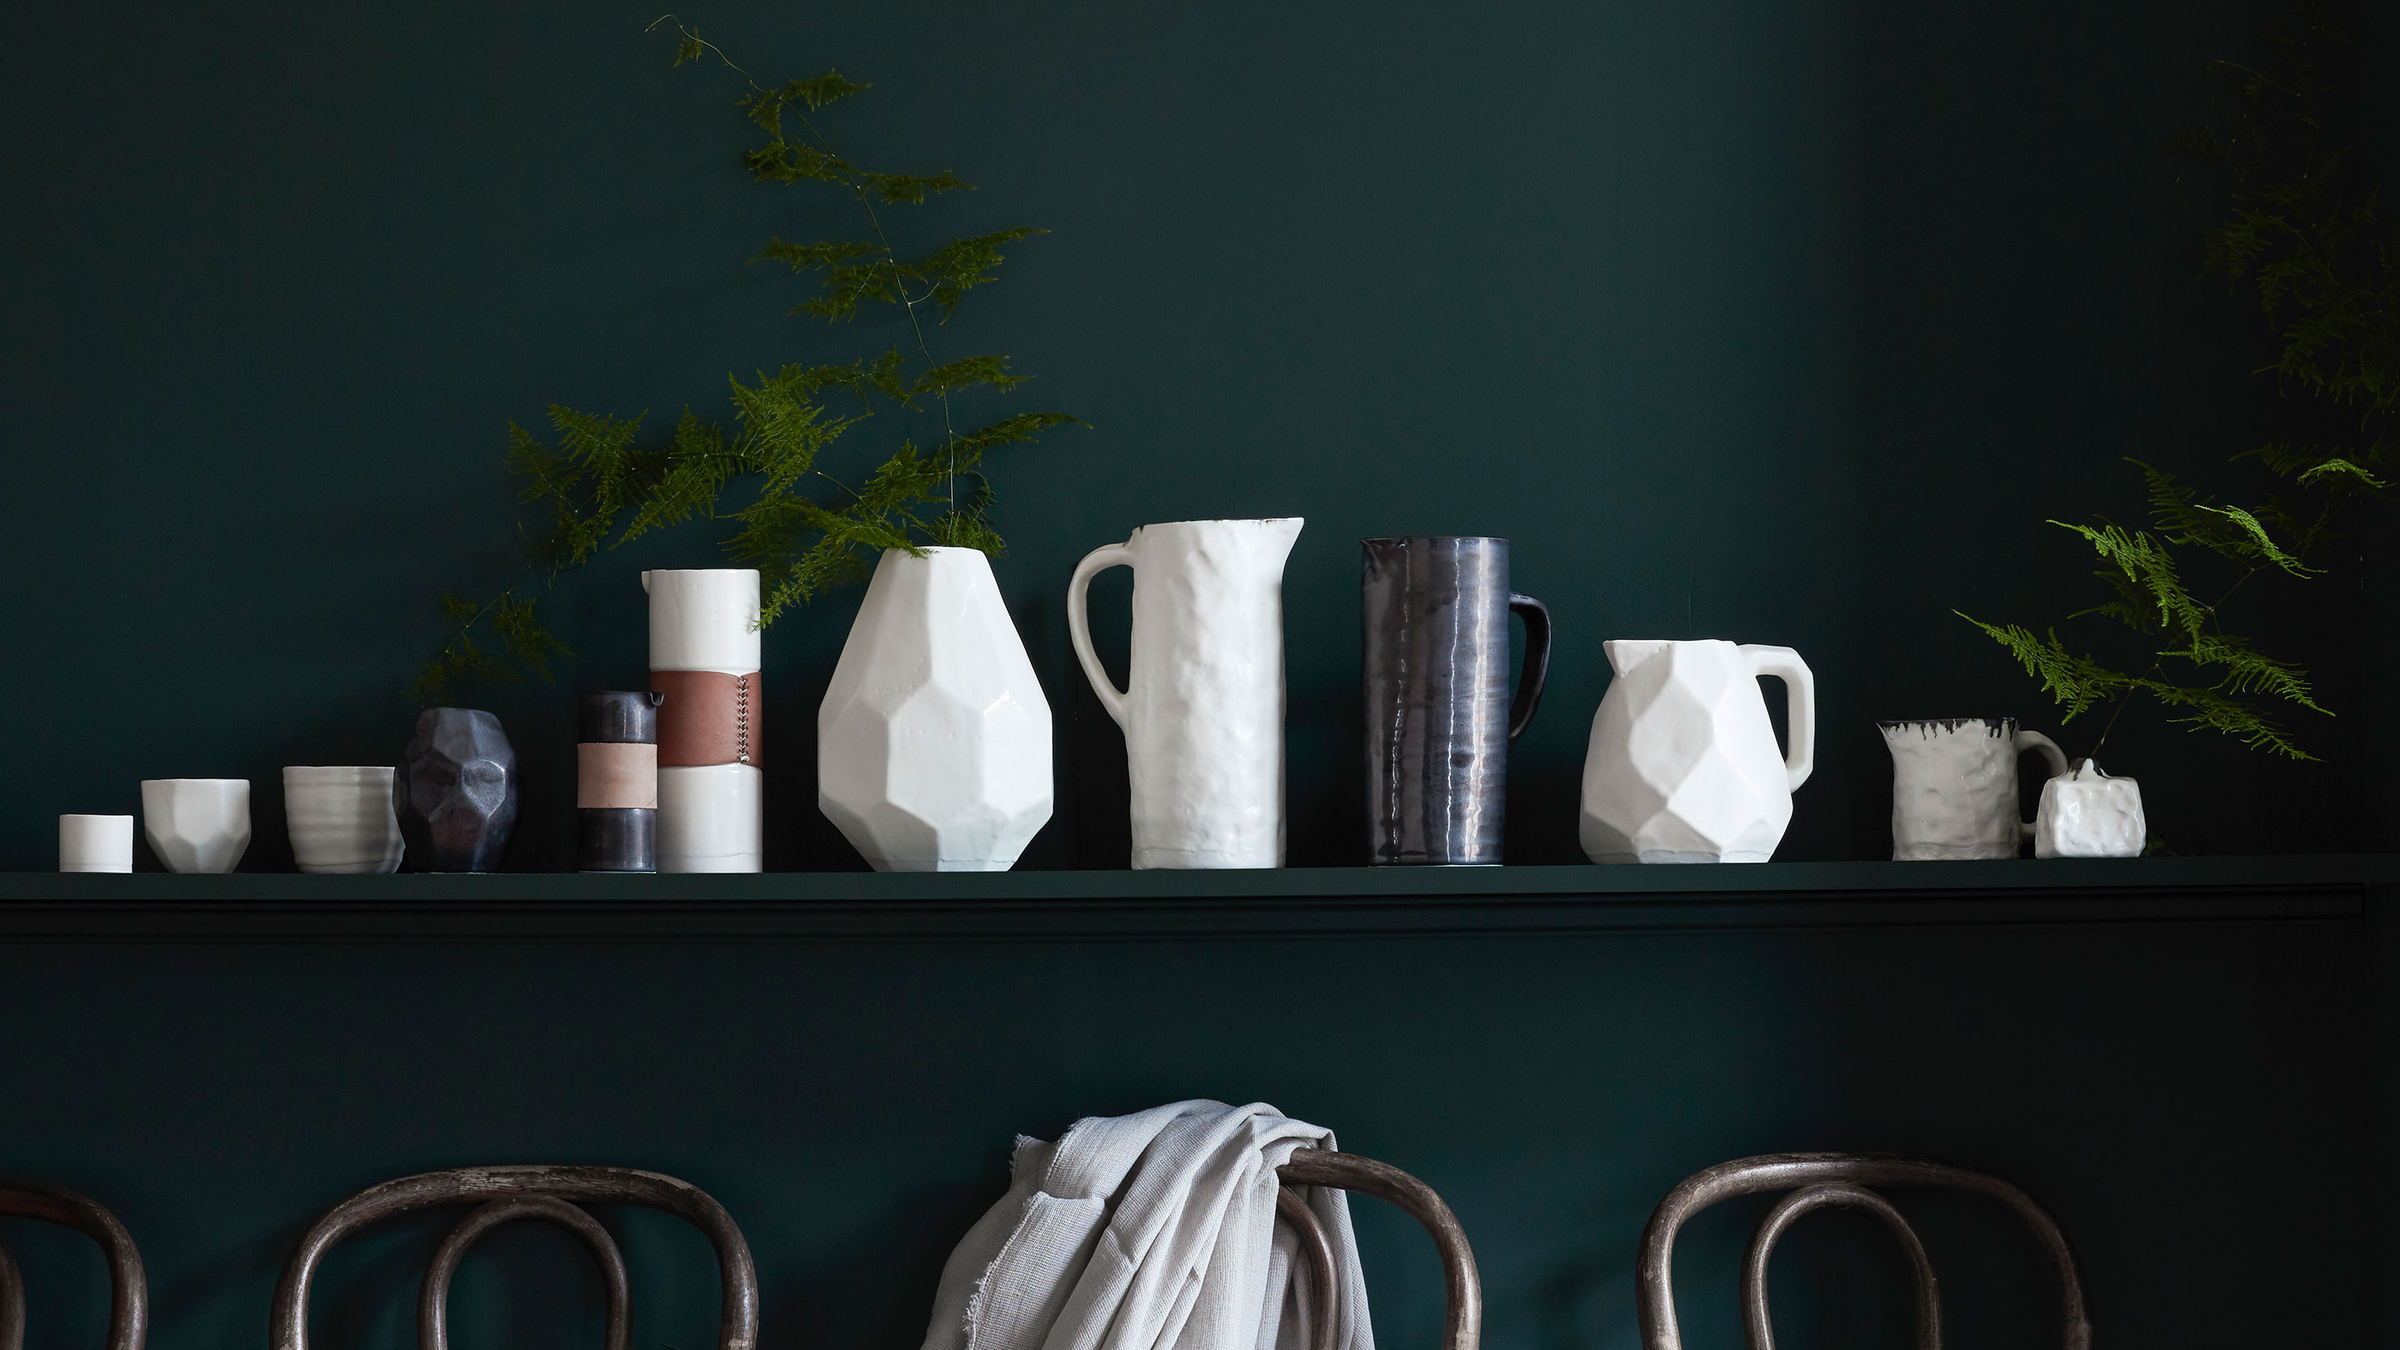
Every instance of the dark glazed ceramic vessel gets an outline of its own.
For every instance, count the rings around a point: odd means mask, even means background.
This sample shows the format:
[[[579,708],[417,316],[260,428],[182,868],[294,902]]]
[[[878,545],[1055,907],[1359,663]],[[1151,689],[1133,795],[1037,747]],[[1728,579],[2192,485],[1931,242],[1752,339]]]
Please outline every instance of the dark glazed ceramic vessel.
[[[430,872],[497,872],[520,807],[516,757],[498,719],[487,711],[436,707],[421,712],[394,779],[395,806],[410,862]]]
[[[579,696],[578,868],[579,872],[656,872],[656,748],[660,709],[667,695],[645,691],[583,691]],[[621,756],[612,752],[619,746],[651,747],[637,756]]]
[[[1409,537],[1363,541],[1362,630],[1370,859],[1376,865],[1497,865],[1502,861],[1507,751],[1539,707],[1550,653],[1552,624],[1542,603],[1509,589],[1509,540],[1483,537]],[[1510,704],[1510,613],[1526,620],[1527,644],[1520,690]]]

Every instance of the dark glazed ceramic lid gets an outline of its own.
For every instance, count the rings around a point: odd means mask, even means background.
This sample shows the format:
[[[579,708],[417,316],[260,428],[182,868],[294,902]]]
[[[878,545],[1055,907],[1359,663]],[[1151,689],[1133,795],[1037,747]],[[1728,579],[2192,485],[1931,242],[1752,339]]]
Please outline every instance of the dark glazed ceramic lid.
[[[585,691],[579,694],[579,742],[653,744],[657,741],[657,710],[665,695],[642,691]]]

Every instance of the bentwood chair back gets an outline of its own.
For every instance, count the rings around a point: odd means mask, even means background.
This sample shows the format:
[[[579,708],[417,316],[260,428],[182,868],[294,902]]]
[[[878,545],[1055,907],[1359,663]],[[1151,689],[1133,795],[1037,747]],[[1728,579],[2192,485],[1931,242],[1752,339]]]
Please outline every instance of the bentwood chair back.
[[[720,1204],[696,1186],[662,1174],[617,1167],[516,1165],[458,1169],[414,1175],[370,1187],[335,1206],[312,1225],[285,1266],[276,1290],[270,1330],[272,1350],[307,1350],[307,1296],[324,1254],[352,1233],[388,1217],[438,1205],[480,1202],[445,1238],[429,1264],[420,1296],[419,1350],[447,1350],[446,1299],[452,1275],[471,1245],[492,1228],[516,1220],[539,1219],[560,1224],[581,1237],[601,1267],[607,1300],[606,1350],[627,1350],[630,1325],[628,1282],[624,1261],[612,1237],[580,1204],[626,1204],[656,1209],[681,1216],[703,1232],[715,1248],[721,1275],[719,1350],[755,1350],[759,1309],[757,1279],[751,1255],[739,1228]]]
[[[143,1350],[148,1319],[146,1281],[139,1251],[126,1229],[107,1209],[72,1189],[38,1183],[0,1179],[0,1215],[38,1219],[70,1227],[92,1238],[101,1247],[111,1272],[112,1306],[108,1340],[109,1350]],[[26,1321],[26,1300],[20,1271],[4,1246],[0,1246],[0,1350],[22,1350]]]
[[[2065,1350],[2089,1350],[2091,1329],[2075,1257],[2051,1215],[2021,1189],[1994,1176],[1942,1164],[1877,1155],[1793,1152],[1749,1157],[1715,1165],[1684,1180],[1663,1199],[1645,1229],[1637,1272],[1636,1305],[1645,1350],[1681,1350],[1672,1286],[1672,1251],[1679,1228],[1692,1215],[1725,1199],[1767,1191],[1790,1191],[1763,1217],[1748,1246],[1743,1275],[1744,1318],[1750,1350],[1773,1350],[1766,1268],[1775,1245],[1794,1221],[1817,1208],[1855,1207],[1874,1215],[1893,1235],[1914,1269],[1917,1343],[1921,1350],[1939,1350],[1942,1341],[1938,1283],[1920,1238],[1898,1211],[1871,1187],[1947,1188],[1982,1195],[2015,1213],[2050,1255],[2059,1275],[2062,1343]]]
[[[1393,1204],[1417,1219],[1432,1237],[1444,1269],[1446,1289],[1446,1324],[1443,1350],[1478,1350],[1482,1295],[1472,1250],[1456,1217],[1433,1189],[1405,1171],[1372,1159],[1318,1148],[1298,1151],[1278,1172],[1284,1185],[1278,1196],[1278,1216],[1295,1232],[1315,1289],[1312,1350],[1342,1350],[1334,1344],[1338,1294],[1330,1245],[1314,1214],[1291,1187],[1298,1185],[1320,1185],[1373,1196]]]

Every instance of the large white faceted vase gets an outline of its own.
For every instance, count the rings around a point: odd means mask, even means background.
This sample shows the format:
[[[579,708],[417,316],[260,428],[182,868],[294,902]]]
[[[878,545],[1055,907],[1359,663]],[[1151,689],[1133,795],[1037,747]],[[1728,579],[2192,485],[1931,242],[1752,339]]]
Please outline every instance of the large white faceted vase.
[[[919,558],[895,549],[882,555],[833,675],[818,717],[820,807],[877,871],[1007,871],[1053,812],[1052,719],[1048,704],[982,551],[936,546]]]

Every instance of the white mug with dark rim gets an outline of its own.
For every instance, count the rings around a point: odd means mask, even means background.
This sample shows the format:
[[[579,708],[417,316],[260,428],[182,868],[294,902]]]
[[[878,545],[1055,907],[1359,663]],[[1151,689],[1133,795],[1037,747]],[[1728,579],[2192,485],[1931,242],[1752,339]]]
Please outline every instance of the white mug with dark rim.
[[[2050,738],[2037,732],[2018,730],[2015,718],[1945,718],[1878,722],[1894,761],[1892,828],[1894,861],[2016,859],[2021,840],[2032,835],[2034,826],[2019,819],[2018,756],[2038,750],[2049,764],[2051,778],[2069,771],[2065,755]]]

